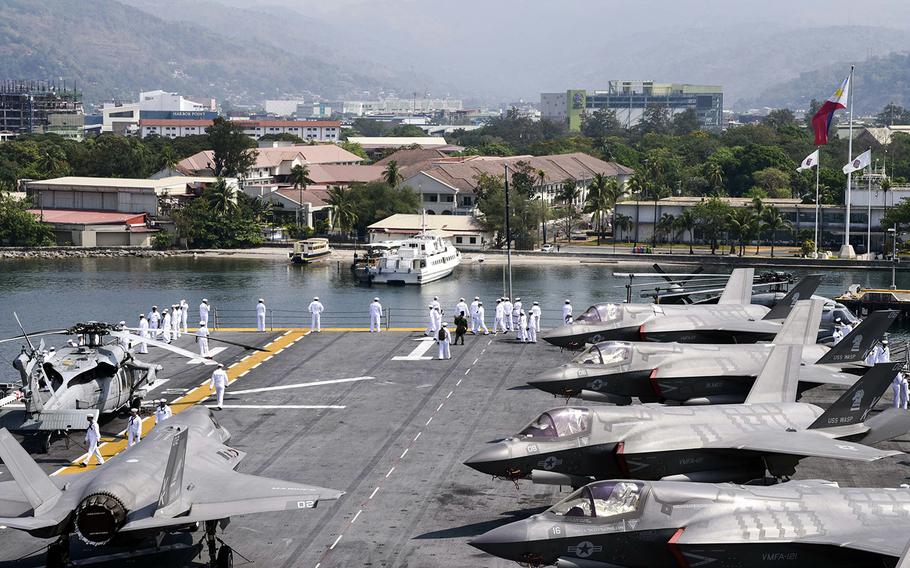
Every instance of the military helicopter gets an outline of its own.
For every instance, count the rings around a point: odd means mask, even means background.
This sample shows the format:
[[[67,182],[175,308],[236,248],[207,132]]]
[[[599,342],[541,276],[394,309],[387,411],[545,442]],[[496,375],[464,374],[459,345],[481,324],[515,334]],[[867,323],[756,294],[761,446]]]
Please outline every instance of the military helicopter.
[[[26,333],[14,313],[22,335],[1,340],[0,343],[24,339],[27,344],[12,363],[21,375],[21,386],[0,402],[20,402],[25,404],[25,420],[15,431],[36,435],[40,452],[47,453],[55,433],[85,429],[89,414],[97,420],[100,414],[112,414],[125,407],[140,408],[150,386],[154,385],[160,365],[145,363],[135,358],[128,345],[143,342],[210,365],[218,364],[185,349],[130,333],[132,329],[122,325],[91,321],[77,324],[67,329]],[[32,338],[48,335],[74,335],[62,349],[45,349],[44,339],[36,347]],[[209,339],[263,352],[260,348],[210,337]],[[105,342],[105,337],[111,337],[115,340]]]

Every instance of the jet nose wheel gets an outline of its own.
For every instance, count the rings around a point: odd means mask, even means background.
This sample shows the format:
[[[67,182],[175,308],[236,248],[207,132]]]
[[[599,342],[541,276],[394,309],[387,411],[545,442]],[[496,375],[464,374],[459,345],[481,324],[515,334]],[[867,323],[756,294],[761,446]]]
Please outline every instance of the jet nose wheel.
[[[217,557],[215,564],[216,568],[232,568],[233,564],[233,551],[230,547],[226,545],[222,545],[218,552]]]

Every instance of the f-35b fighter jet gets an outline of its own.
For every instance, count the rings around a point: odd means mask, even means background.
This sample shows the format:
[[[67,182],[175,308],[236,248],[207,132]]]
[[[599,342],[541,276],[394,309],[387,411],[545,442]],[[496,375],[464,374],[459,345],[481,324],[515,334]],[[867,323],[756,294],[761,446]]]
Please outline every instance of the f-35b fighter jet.
[[[774,566],[844,568],[895,567],[910,538],[905,526],[910,518],[910,489],[844,488],[827,481],[792,481],[770,487],[614,480],[591,483],[540,514],[493,529],[469,542],[473,546],[495,556],[533,566],[552,565],[562,568],[677,568],[681,566],[717,566],[747,568]]]
[[[799,461],[808,456],[867,461],[872,461],[900,453],[866,446],[910,432],[910,413],[891,408],[869,419],[868,415],[902,366],[903,362],[876,364],[827,410],[811,404],[795,402],[802,345],[775,345],[744,404],[672,407],[652,404],[628,406],[562,407],[545,412],[515,436],[489,445],[464,463],[480,472],[513,480],[527,478],[535,482],[579,487],[593,480],[619,477],[708,482],[745,482],[766,477],[786,478],[793,474]]]
[[[339,499],[344,492],[239,473],[234,470],[246,454],[225,444],[231,439],[229,433],[217,423],[208,408],[195,407],[162,422],[141,442],[91,472],[49,478],[5,429],[0,430],[0,457],[14,480],[0,483],[0,525],[23,531],[38,538],[59,538],[48,550],[47,567],[67,566],[71,534],[94,546],[125,544],[171,532],[191,530],[198,524],[204,525],[211,565],[221,568],[231,566],[233,551],[224,544],[217,550],[216,531],[218,525],[224,527],[231,516],[275,511],[312,509],[321,501]]]
[[[773,348],[771,344],[720,345],[613,341],[592,345],[572,362],[543,372],[528,383],[532,386],[560,397],[629,405],[634,397],[644,402],[666,402],[686,404],[727,404],[742,403]],[[897,311],[875,311],[837,344],[831,347],[816,343],[824,300],[800,300],[794,307],[774,341],[775,344],[803,344],[799,393],[820,384],[853,385],[857,376],[868,370],[863,361],[898,315]]]
[[[761,305],[751,304],[754,268],[739,268],[734,270],[717,304],[672,305],[652,304],[599,304],[591,307],[571,323],[542,333],[543,339],[556,346],[578,349],[589,343],[611,340],[630,341],[673,341],[685,343],[751,343],[774,339],[795,301],[811,298],[820,282],[819,276],[809,276],[800,281],[784,298],[771,308]]]

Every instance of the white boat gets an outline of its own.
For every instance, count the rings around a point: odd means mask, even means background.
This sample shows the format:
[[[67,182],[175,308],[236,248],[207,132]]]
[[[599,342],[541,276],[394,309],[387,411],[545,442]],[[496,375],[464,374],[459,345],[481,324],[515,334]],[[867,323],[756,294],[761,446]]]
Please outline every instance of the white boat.
[[[328,239],[322,238],[312,238],[295,242],[294,246],[294,250],[288,253],[289,260],[296,264],[308,264],[327,257],[331,254],[332,250],[329,245]]]
[[[461,254],[446,237],[439,233],[426,231],[425,224],[421,232],[409,238],[397,242],[398,249],[384,252],[375,265],[368,268],[369,277],[372,282],[395,285],[415,284],[420,285],[435,281],[450,275],[461,262]]]

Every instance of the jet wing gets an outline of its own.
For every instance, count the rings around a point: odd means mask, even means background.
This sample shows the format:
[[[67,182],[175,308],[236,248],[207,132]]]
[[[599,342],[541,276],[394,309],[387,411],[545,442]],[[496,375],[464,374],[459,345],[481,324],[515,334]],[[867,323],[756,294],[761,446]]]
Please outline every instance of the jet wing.
[[[845,459],[870,462],[891,456],[903,454],[902,452],[879,449],[864,445],[831,438],[817,433],[806,431],[791,432],[785,431],[776,432],[759,432],[731,440],[719,440],[705,444],[704,448],[749,450],[758,452],[839,459]]]
[[[825,535],[813,535],[796,539],[792,542],[840,547],[894,557],[901,557],[907,545],[907,537],[905,532],[901,527],[896,526],[893,533],[884,533],[880,530],[873,532],[850,533],[850,539],[844,539],[843,535],[839,538],[837,534]],[[907,568],[904,564],[900,568]]]
[[[233,470],[208,472],[203,483],[197,484],[186,496],[191,502],[190,510],[185,514],[166,518],[150,516],[129,521],[122,527],[121,532],[152,530],[247,514],[315,508],[320,501],[339,499],[345,493],[336,490],[239,473]]]
[[[821,384],[829,384],[847,387],[853,386],[860,377],[855,374],[837,372],[828,367],[816,365],[806,365],[799,368],[799,381],[803,382]]]

